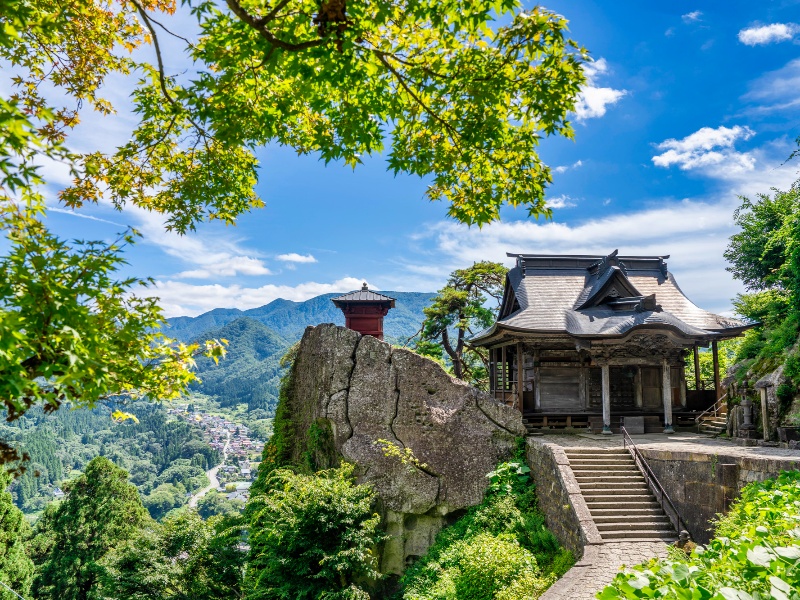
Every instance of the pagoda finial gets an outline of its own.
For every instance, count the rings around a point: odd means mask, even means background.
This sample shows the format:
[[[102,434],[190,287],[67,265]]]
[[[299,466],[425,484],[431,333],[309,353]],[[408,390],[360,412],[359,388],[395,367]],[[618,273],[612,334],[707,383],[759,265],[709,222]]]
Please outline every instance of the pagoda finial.
[[[369,291],[368,288],[368,286],[366,282],[363,282],[362,289],[361,291]]]

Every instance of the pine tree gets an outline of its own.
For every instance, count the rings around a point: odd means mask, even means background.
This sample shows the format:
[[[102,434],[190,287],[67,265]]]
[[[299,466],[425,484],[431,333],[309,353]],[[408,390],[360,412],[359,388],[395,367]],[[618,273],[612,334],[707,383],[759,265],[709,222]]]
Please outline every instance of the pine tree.
[[[35,598],[43,600],[98,600],[104,597],[100,590],[100,581],[107,570],[103,560],[109,551],[134,536],[149,518],[135,487],[127,481],[128,473],[104,457],[97,457],[89,462],[83,474],[65,486],[68,496],[38,527],[34,545],[40,544],[45,548],[37,559],[37,571],[32,588]]]
[[[10,481],[10,476],[4,472],[0,471],[0,581],[19,594],[24,596],[29,592],[34,570],[33,562],[26,554],[23,541],[28,537],[29,529],[22,512],[14,506],[11,494],[6,490]],[[5,600],[14,598],[12,594],[0,586],[0,599]]]

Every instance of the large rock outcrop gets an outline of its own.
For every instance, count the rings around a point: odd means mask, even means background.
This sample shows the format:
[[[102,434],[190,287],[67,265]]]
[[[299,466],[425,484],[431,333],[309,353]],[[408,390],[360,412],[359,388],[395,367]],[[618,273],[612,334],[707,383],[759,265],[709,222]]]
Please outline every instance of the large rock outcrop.
[[[400,573],[409,560],[424,553],[451,514],[481,502],[487,482],[485,475],[512,453],[516,438],[526,433],[519,412],[495,401],[488,395],[449,376],[438,364],[411,352],[337,326],[328,324],[306,329],[293,367],[289,406],[296,441],[293,459],[299,461],[310,452],[307,431],[330,428],[329,442],[332,451],[359,466],[360,480],[373,486],[381,500],[386,526],[390,537],[382,551],[381,570],[385,573]],[[389,443],[404,453],[409,448],[415,460],[401,460],[398,452],[386,454]]]

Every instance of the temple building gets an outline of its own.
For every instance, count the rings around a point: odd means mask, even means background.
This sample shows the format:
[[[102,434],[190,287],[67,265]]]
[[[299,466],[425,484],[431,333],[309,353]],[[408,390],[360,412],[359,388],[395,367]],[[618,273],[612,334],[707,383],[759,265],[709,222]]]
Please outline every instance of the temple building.
[[[689,418],[714,404],[720,396],[717,342],[736,337],[754,325],[714,314],[697,307],[684,294],[667,268],[666,256],[619,256],[616,250],[607,256],[571,255],[507,254],[517,260],[507,277],[503,299],[496,324],[472,338],[472,343],[489,349],[491,392],[499,399],[520,409],[529,424],[536,426],[587,426],[610,434],[623,416],[643,416],[651,428],[671,433],[676,422],[689,422]],[[700,377],[698,348],[711,346],[714,360],[714,382],[703,382]],[[687,389],[685,370],[694,368],[694,389]]]

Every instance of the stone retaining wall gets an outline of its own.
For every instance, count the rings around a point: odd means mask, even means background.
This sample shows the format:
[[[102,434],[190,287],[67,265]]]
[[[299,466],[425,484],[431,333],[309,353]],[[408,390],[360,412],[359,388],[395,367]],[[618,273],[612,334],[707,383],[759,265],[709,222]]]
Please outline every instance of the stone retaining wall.
[[[694,541],[706,544],[710,538],[711,520],[719,513],[725,513],[733,500],[737,498],[742,488],[749,483],[775,477],[783,470],[794,470],[798,468],[798,460],[784,460],[773,457],[758,458],[720,454],[699,453],[686,451],[639,448],[642,454],[680,512]]]
[[[587,545],[601,543],[600,535],[586,505],[563,448],[557,445],[541,442],[533,438],[527,438],[527,460],[536,489],[540,508],[545,516],[547,525],[562,545],[572,551],[576,558],[581,558]]]

